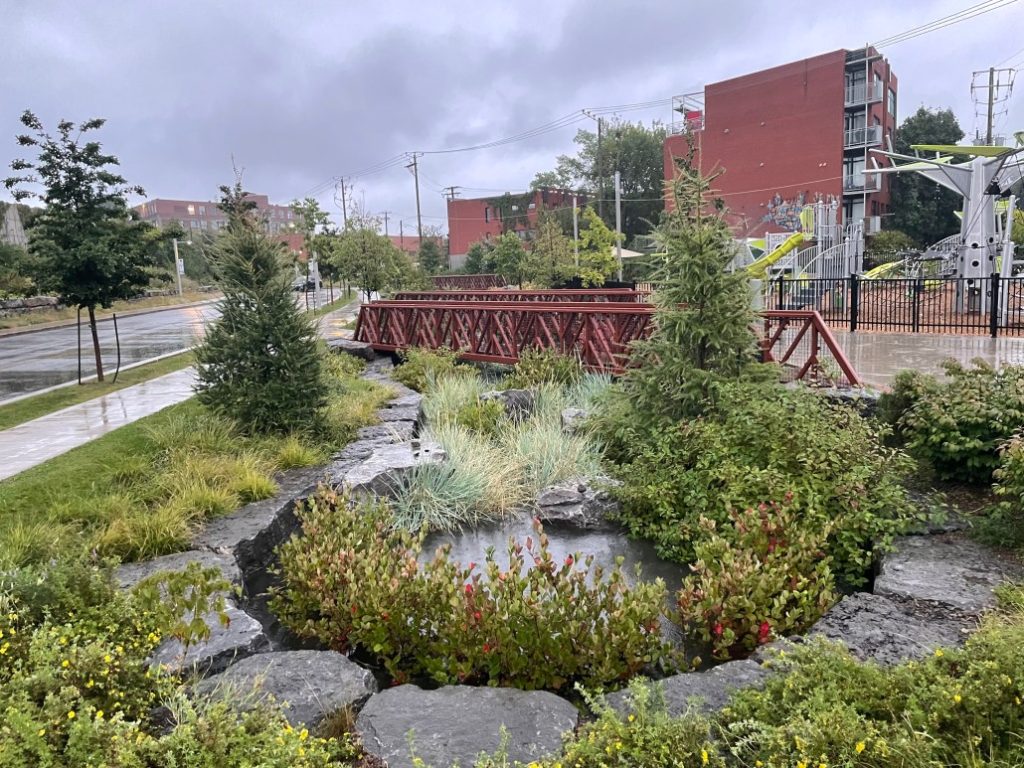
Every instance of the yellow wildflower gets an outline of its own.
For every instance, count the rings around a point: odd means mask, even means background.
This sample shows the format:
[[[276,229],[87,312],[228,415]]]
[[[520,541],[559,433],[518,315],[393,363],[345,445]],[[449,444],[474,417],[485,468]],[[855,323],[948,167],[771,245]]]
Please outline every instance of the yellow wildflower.
[[[958,704],[962,701],[962,696],[958,693],[953,695],[953,701]]]
[[[105,654],[104,657],[104,662],[108,664],[110,664],[113,660],[111,655],[109,654]]]
[[[300,740],[306,740],[308,737],[308,731],[305,727],[300,731],[299,736]]]
[[[629,714],[627,720],[628,718],[628,722],[632,723],[636,719],[634,714]]]
[[[37,734],[40,738],[41,737],[45,736],[46,731],[44,731],[46,730],[42,728],[38,730]]]
[[[70,720],[75,718],[76,714],[75,711],[71,710],[67,712],[67,718]]]
[[[702,749],[701,754],[702,765],[708,765],[709,761],[709,757],[708,753],[706,749]]]
[[[98,710],[95,714],[95,718],[98,720],[103,720],[104,716],[104,711],[102,710]]]
[[[865,749],[866,745],[864,741],[858,741],[855,747],[855,752],[858,754],[862,753]]]
[[[61,666],[64,668],[68,668],[70,665],[70,661],[66,659],[62,661]]]
[[[945,654],[941,648],[936,648],[934,652],[935,657],[940,658]]]
[[[796,768],[807,768],[807,765],[805,761],[799,761],[797,764]]]

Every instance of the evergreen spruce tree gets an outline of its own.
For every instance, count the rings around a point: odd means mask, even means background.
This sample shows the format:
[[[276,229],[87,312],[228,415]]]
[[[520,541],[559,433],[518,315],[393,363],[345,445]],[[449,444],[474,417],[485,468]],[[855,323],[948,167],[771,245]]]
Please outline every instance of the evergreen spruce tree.
[[[271,241],[238,182],[233,188],[222,187],[222,208],[229,217],[227,232],[215,244],[212,261],[217,282],[223,293],[220,318],[207,327],[206,338],[196,351],[199,401],[215,412],[235,420],[247,432],[282,432],[315,426],[319,410],[326,402],[326,388],[314,322],[296,306],[290,286],[290,275],[282,245]]]
[[[727,268],[735,253],[732,234],[725,220],[724,209],[711,193],[712,178],[703,178],[696,172],[681,167],[669,188],[674,207],[656,233],[665,260],[652,278],[658,287],[652,300],[656,306],[655,328],[650,338],[633,346],[633,361],[636,365],[628,371],[623,384],[636,413],[655,424],[695,417],[713,404],[717,384],[753,371],[756,342],[748,276],[743,272],[730,272]]]

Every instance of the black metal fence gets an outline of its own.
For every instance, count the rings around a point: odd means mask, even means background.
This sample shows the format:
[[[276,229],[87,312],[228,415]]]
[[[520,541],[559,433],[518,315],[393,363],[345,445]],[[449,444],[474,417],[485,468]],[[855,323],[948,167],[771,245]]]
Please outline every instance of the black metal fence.
[[[870,331],[942,333],[1024,337],[1024,276],[1002,278],[997,274],[988,279],[952,278],[930,278],[866,279],[862,277],[797,279],[778,278],[768,283],[765,298],[765,309],[815,309],[834,328],[853,331],[862,330]]]

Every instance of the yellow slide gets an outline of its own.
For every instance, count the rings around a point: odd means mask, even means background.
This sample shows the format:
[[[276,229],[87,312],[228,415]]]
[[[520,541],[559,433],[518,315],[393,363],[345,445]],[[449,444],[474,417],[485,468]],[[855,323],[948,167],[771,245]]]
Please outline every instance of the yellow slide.
[[[790,236],[776,249],[753,262],[746,267],[749,277],[757,279],[764,279],[769,268],[800,245],[805,241],[805,233],[799,232]]]
[[[883,279],[890,276],[894,272],[904,267],[906,263],[902,260],[884,263],[864,273],[862,277],[869,280],[874,279]]]

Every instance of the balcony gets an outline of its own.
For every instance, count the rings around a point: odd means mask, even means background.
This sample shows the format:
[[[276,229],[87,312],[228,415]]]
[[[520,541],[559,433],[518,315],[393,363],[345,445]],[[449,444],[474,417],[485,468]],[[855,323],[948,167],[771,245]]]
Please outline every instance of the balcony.
[[[876,125],[866,127],[847,129],[844,133],[844,149],[876,146],[880,145],[882,140],[882,135],[881,126]]]
[[[884,88],[882,81],[876,81],[869,83],[859,83],[846,86],[845,93],[845,105],[847,108],[861,106],[882,101]]]
[[[843,188],[844,194],[856,194],[876,192],[881,189],[881,175],[876,173],[866,174],[861,172],[844,176],[843,183]]]

